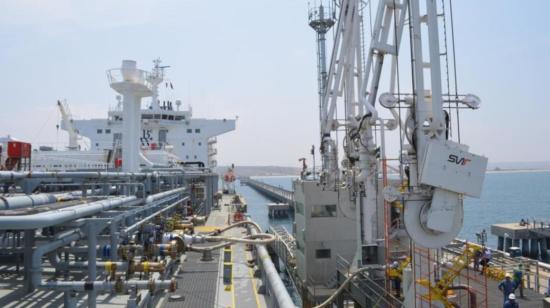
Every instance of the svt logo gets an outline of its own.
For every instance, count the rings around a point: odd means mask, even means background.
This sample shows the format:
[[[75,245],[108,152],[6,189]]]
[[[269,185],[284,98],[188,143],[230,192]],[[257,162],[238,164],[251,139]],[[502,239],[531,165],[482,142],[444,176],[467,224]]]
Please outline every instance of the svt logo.
[[[448,158],[448,162],[454,163],[458,165],[463,165],[463,166],[471,162],[471,160],[464,157],[460,158],[456,155],[452,154],[450,154]]]

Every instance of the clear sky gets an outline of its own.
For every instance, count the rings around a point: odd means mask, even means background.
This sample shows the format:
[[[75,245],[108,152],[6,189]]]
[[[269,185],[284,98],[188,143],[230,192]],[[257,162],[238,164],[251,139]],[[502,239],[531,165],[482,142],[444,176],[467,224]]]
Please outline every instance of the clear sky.
[[[106,69],[119,66],[122,59],[135,59],[141,68],[149,69],[154,58],[160,57],[170,68],[168,72],[177,93],[184,103],[192,105],[195,117],[219,118],[239,116],[237,130],[219,138],[219,161],[223,164],[233,163],[251,165],[298,165],[297,159],[306,155],[311,145],[318,142],[316,63],[315,35],[307,24],[307,0],[237,0],[233,1],[195,0],[154,1],[120,0],[80,1],[0,0],[0,88],[2,95],[0,106],[0,136],[8,134],[21,139],[42,144],[66,144],[66,133],[56,131],[55,125],[59,120],[55,100],[66,98],[76,118],[105,117],[109,106],[114,104],[115,92],[109,88],[105,74]],[[511,161],[550,161],[550,101],[545,91],[550,85],[550,27],[547,23],[550,1],[544,0],[519,1],[462,0],[453,1],[460,91],[478,94],[483,100],[482,109],[462,115],[463,139],[474,152],[486,155],[494,162]]]

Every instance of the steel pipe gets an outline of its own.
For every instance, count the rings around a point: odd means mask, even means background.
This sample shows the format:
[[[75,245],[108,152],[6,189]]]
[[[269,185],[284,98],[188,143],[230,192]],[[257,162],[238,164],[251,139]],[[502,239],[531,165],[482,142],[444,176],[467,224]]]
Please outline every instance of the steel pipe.
[[[147,178],[147,173],[119,172],[50,172],[22,172],[4,171],[0,171],[0,182],[5,181],[10,181],[23,179],[30,178],[34,179],[49,178],[62,178],[66,179],[71,178],[78,178],[101,179],[111,179],[130,178],[128,177],[143,179]]]
[[[4,207],[3,208],[7,210],[38,206],[41,205],[54,203],[58,201],[58,199],[55,195],[47,194],[37,194],[35,195],[25,195],[9,197],[4,197],[0,196],[0,208]]]
[[[43,289],[59,291],[65,291],[86,292],[91,290],[100,291],[117,291],[121,292],[132,288],[141,289],[146,289],[153,291],[161,289],[163,290],[167,289],[171,291],[175,290],[177,286],[176,279],[170,280],[149,280],[107,281],[48,281],[39,285],[38,288]]]
[[[36,287],[40,286],[41,282],[41,267],[42,259],[43,255],[56,249],[62,246],[66,245],[83,237],[82,232],[78,229],[63,233],[55,239],[45,244],[38,246],[34,251],[32,255],[30,272],[31,274],[31,286]]]
[[[58,210],[54,210],[30,215],[4,216],[0,216],[0,230],[17,230],[36,229],[60,224],[88,216],[124,205],[128,205],[132,204],[137,205],[143,201],[134,196],[130,196],[128,197],[114,198],[70,207]]]
[[[256,248],[258,256],[262,263],[266,277],[271,288],[274,296],[278,304],[278,307],[296,307],[289,294],[269,255],[265,246],[257,243]],[[256,235],[262,230],[257,230],[255,226],[250,229],[252,237]]]
[[[153,214],[139,220],[139,222],[138,222],[133,225],[128,227],[121,233],[126,234],[127,234],[131,233],[135,231],[142,225],[148,222],[158,215],[173,208],[178,205],[187,200],[190,197],[186,197],[173,203],[154,213]]]

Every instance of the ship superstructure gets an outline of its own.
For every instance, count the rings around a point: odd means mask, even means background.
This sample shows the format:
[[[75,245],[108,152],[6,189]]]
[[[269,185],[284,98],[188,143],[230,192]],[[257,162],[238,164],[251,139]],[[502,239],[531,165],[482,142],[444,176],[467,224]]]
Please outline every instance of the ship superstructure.
[[[136,114],[140,119],[135,128],[135,147],[141,152],[139,165],[172,165],[180,163],[192,164],[208,168],[217,167],[217,137],[235,129],[236,119],[212,119],[194,118],[192,108],[183,109],[181,100],[172,101],[161,97],[159,87],[165,87],[167,91],[173,90],[173,84],[165,78],[165,68],[157,58],[151,72],[142,71],[142,78],[147,89],[145,94],[148,101],[138,103]],[[44,170],[105,169],[114,165],[123,140],[122,136],[124,130],[123,95],[117,95],[115,107],[108,111],[107,118],[89,119],[77,119],[70,113],[67,102],[58,102],[62,119],[60,127],[69,134],[69,145],[66,151],[41,151],[35,154],[33,169]],[[108,75],[110,84],[117,83],[117,78],[122,78],[118,70],[109,70]]]

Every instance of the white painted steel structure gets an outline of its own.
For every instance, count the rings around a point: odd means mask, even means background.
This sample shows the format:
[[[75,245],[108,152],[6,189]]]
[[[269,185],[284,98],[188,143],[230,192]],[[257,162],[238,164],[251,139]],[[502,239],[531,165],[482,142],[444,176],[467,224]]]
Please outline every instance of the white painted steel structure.
[[[104,170],[114,167],[114,159],[118,154],[118,150],[124,145],[132,147],[125,153],[135,153],[126,164],[122,161],[122,165],[133,169],[141,167],[162,166],[172,166],[180,162],[190,162],[209,168],[217,167],[217,136],[236,129],[236,119],[210,119],[194,118],[191,108],[185,110],[181,108],[182,103],[179,99],[174,102],[160,96],[159,85],[166,85],[170,90],[174,86],[165,79],[165,69],[169,66],[160,66],[160,59],[156,59],[151,73],[127,65],[135,63],[128,59],[126,69],[112,69],[107,72],[108,80],[111,85],[118,93],[116,107],[108,112],[108,117],[103,119],[74,119],[69,110],[67,102],[57,102],[62,118],[60,128],[69,133],[69,149],[74,151],[39,151],[33,153],[32,169],[44,171],[79,170]],[[151,96],[151,101],[147,103],[147,108],[141,108],[141,97]],[[89,139],[89,145],[83,144],[82,139]],[[126,118],[133,119],[133,121],[122,121]],[[131,137],[123,137],[131,132]],[[87,150],[78,151],[82,148]]]
[[[457,95],[454,100],[444,99],[442,83],[439,17],[436,0],[379,0],[373,24],[369,47],[364,58],[361,38],[362,2],[358,0],[344,0],[339,2],[339,11],[327,83],[327,89],[322,100],[321,123],[321,141],[322,169],[320,183],[324,190],[343,193],[350,187],[349,197],[356,203],[358,242],[356,261],[360,267],[367,258],[376,263],[384,263],[382,250],[388,243],[386,237],[388,218],[380,216],[380,212],[385,212],[387,202],[400,201],[404,207],[404,223],[407,233],[417,247],[441,248],[452,240],[462,228],[464,195],[479,197],[488,159],[469,152],[467,146],[449,138],[450,120],[444,109],[445,102],[475,109],[480,105],[476,95]],[[405,25],[408,25],[411,57],[412,92],[404,96],[399,87],[399,53]],[[398,128],[396,132],[404,137],[399,139],[399,181],[388,181],[387,176],[386,135]],[[338,168],[339,154],[336,133],[344,130],[342,168]],[[300,227],[309,225],[307,214],[303,223],[297,219],[297,241],[300,242]],[[302,191],[305,185],[295,185],[299,190],[297,196],[314,194],[315,189]],[[376,101],[387,110],[390,117],[386,120]],[[387,85],[381,81],[384,72],[389,73]],[[381,94],[380,87],[388,85],[388,92]],[[349,202],[339,204],[345,208]],[[318,240],[306,237],[309,242]],[[388,60],[391,65],[384,69]]]
[[[140,113],[141,107],[141,98],[153,95],[152,85],[148,82],[148,73],[137,69],[135,61],[129,60],[123,60],[121,68],[108,71],[110,86],[123,96],[123,107],[122,154],[122,170],[126,172],[132,172],[139,171],[140,165],[138,136],[141,125]]]

